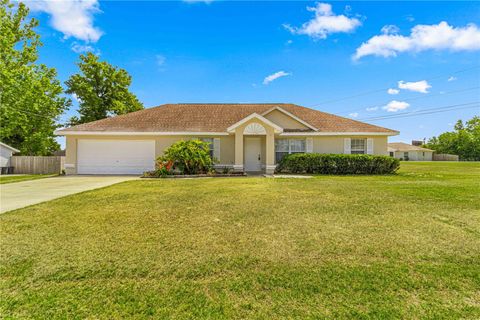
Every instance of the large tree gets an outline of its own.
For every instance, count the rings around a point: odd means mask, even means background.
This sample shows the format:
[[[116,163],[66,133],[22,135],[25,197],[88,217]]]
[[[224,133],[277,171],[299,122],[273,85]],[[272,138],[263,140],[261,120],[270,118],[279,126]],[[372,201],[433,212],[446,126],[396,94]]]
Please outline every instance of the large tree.
[[[143,105],[134,94],[129,91],[129,87],[131,83],[131,77],[126,70],[115,67],[104,61],[100,61],[98,56],[92,53],[88,53],[84,55],[80,55],[80,61],[78,64],[81,74],[72,75],[65,83],[68,88],[66,92],[75,96],[79,103],[79,111],[80,117],[72,117],[70,121],[70,125],[74,125],[97,120],[105,118],[112,115],[119,115],[143,109]]]
[[[0,0],[0,137],[1,141],[21,150],[22,154],[29,155],[47,155],[60,148],[55,139],[54,130],[62,125],[58,123],[60,115],[70,106],[70,100],[62,97],[63,89],[60,82],[56,79],[57,75],[56,70],[38,63],[38,48],[41,44],[39,36],[35,31],[39,21],[28,18],[29,9],[22,3],[14,5],[7,0]]]
[[[431,138],[425,146],[432,149],[438,153],[457,154],[461,160],[473,160],[480,161],[480,116],[476,116],[464,123],[460,120],[458,120],[454,127],[454,131],[443,133],[437,137]]]

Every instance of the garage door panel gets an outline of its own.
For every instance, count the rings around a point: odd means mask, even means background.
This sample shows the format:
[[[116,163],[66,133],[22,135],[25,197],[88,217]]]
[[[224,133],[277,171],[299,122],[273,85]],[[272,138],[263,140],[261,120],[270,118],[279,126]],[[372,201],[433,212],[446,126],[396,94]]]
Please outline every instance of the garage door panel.
[[[152,140],[85,140],[78,140],[77,155],[77,163],[78,167],[77,172],[80,174],[140,174],[146,171],[154,169],[155,151],[155,142]]]

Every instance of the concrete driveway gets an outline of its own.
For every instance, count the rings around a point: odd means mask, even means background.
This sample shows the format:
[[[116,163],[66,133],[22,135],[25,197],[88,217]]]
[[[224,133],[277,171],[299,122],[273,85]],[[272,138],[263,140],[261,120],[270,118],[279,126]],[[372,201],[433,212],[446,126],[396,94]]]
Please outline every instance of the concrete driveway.
[[[62,197],[68,195],[103,187],[125,181],[137,179],[139,177],[129,176],[60,176],[35,180],[3,184],[0,185],[0,213],[2,213],[16,209]]]

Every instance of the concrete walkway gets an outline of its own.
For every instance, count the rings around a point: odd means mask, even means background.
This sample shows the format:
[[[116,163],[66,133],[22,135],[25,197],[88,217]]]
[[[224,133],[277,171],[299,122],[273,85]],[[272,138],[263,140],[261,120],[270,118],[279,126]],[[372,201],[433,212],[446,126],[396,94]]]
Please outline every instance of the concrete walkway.
[[[125,181],[139,179],[134,176],[62,176],[4,184],[0,184],[0,213],[2,213],[16,209],[62,197],[68,195],[103,187]]]

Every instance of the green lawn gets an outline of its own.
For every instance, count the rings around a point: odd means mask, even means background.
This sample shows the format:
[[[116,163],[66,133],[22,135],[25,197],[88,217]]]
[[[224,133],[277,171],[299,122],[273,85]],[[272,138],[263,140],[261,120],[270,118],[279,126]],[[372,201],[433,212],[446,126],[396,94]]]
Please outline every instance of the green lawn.
[[[212,318],[383,319],[480,319],[480,163],[409,163],[403,162],[399,174],[392,176],[321,176],[309,179],[230,178],[181,180],[177,179],[129,181],[0,215],[0,313],[3,318],[79,319],[150,318]]]
[[[55,175],[48,174],[46,175],[37,174],[37,175],[10,175],[0,175],[0,184],[4,184],[9,183],[24,181],[39,179],[50,177]]]

